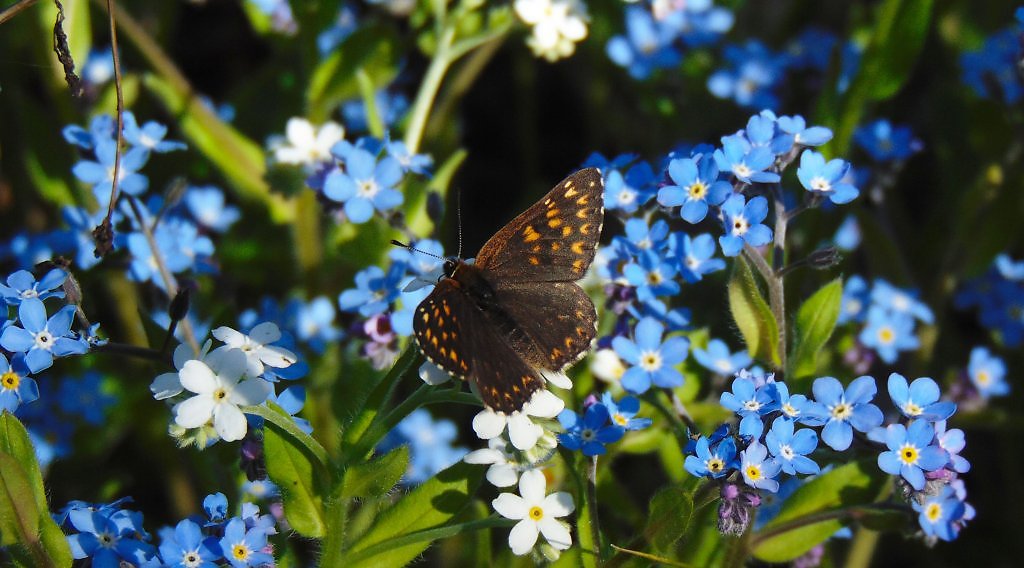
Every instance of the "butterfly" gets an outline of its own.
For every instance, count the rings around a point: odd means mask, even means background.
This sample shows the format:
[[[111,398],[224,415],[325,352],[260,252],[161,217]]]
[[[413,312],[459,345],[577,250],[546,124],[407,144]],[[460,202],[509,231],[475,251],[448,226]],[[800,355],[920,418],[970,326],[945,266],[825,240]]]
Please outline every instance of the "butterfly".
[[[413,321],[414,333],[421,350],[429,361],[457,378],[473,380],[487,408],[508,414],[521,410],[534,394],[545,387],[545,372],[559,372],[585,354],[596,334],[597,313],[591,299],[575,282],[584,276],[595,255],[603,223],[603,180],[598,168],[586,168],[571,174],[541,199],[494,234],[480,250],[473,265],[457,258],[444,260],[443,275],[432,292],[416,308]]]

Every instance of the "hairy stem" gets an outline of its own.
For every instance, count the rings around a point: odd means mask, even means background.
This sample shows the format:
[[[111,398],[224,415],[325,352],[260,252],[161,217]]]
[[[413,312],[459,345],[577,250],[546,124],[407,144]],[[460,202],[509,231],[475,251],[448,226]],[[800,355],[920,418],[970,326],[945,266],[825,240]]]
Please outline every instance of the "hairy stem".
[[[598,558],[603,558],[598,509],[596,484],[597,482],[597,470],[598,456],[592,456],[588,464],[587,469],[586,497],[588,504],[588,510],[594,551]]]
[[[411,155],[417,153],[420,145],[427,120],[434,100],[439,90],[444,76],[453,60],[450,51],[455,35],[455,28],[445,25],[440,33],[435,53],[421,85],[412,109],[408,127],[404,141]]]

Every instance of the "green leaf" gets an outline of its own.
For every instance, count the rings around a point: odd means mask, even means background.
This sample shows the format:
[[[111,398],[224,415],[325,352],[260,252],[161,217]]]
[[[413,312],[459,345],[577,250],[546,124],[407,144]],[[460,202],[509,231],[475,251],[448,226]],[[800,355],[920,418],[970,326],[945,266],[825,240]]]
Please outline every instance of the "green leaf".
[[[42,476],[36,457],[35,452],[27,431],[20,421],[12,414],[3,411],[0,415],[0,450],[8,454],[20,463],[26,474],[35,504],[38,509],[44,511],[48,510]]]
[[[316,67],[312,74],[306,96],[308,110],[311,121],[320,122],[327,119],[341,101],[360,97],[359,72],[365,73],[367,83],[379,89],[389,83],[397,75],[399,51],[397,35],[391,26],[363,26],[347,38],[344,42]]]
[[[869,503],[875,500],[889,477],[881,473],[873,462],[864,462],[849,463],[816,477],[799,488],[785,501],[778,516],[761,529],[755,537],[754,556],[763,561],[775,563],[787,562],[803,554],[830,537],[849,522],[842,513],[845,508]],[[822,520],[801,525],[802,520],[815,515],[821,516]]]
[[[0,537],[0,546],[22,545],[30,548],[39,547],[36,527],[40,512],[32,495],[32,487],[29,474],[14,456],[4,451],[0,451]]]
[[[355,464],[345,472],[343,496],[347,498],[355,498],[378,497],[385,495],[400,479],[407,469],[409,460],[409,446],[400,447],[371,461]]]
[[[323,505],[324,485],[331,477],[324,467],[299,444],[295,438],[266,421],[264,431],[264,444],[265,460],[269,477],[280,487],[283,499],[284,512],[290,525],[301,535],[309,537],[320,537],[324,535],[326,526],[324,520]]]
[[[371,528],[349,549],[345,566],[397,566],[404,565],[420,555],[435,538],[430,538],[413,542],[398,540],[413,533],[441,528],[465,507],[471,500],[483,478],[484,468],[459,462],[438,474],[410,492],[381,514]]]
[[[679,484],[665,487],[653,496],[650,502],[648,517],[645,533],[655,550],[665,553],[669,552],[673,546],[684,534],[689,524],[693,510],[693,500],[689,492]]]
[[[737,256],[734,261],[734,269],[728,285],[728,297],[733,318],[743,337],[751,356],[767,362],[779,364],[778,347],[779,334],[776,321],[758,286],[749,264],[743,256]]]
[[[816,370],[816,362],[818,354],[833,332],[839,315],[842,295],[842,280],[838,277],[822,287],[803,303],[798,311],[796,321],[796,338],[792,352],[787,362],[792,368],[786,373],[787,377],[799,378],[813,374]]]

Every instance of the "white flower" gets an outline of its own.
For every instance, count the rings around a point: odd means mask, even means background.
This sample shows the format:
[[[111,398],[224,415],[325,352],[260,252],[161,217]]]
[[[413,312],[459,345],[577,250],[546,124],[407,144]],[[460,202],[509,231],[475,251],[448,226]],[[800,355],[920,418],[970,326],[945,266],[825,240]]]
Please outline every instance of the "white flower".
[[[564,402],[552,393],[546,390],[540,390],[535,393],[529,402],[524,405],[522,410],[514,412],[507,416],[503,413],[486,408],[475,416],[473,420],[473,428],[479,438],[489,440],[498,436],[505,430],[507,425],[510,440],[513,446],[520,451],[527,451],[533,448],[545,432],[544,427],[533,423],[529,416],[541,418],[555,418],[564,408]]]
[[[506,441],[498,437],[489,439],[488,448],[473,451],[463,457],[463,461],[470,464],[490,464],[485,478],[493,485],[497,487],[508,487],[514,485],[518,479],[518,467],[515,459],[515,455],[506,451]]]
[[[575,44],[587,36],[587,17],[586,6],[579,0],[516,0],[514,4],[515,11],[523,21],[533,27],[531,37],[526,41],[536,55],[552,61],[571,55],[575,48]]]
[[[561,550],[568,549],[572,545],[571,535],[567,526],[556,518],[566,516],[574,511],[574,503],[571,495],[565,492],[556,492],[546,496],[546,478],[540,470],[530,470],[523,473],[519,481],[520,496],[510,493],[503,493],[491,502],[494,510],[506,518],[521,520],[512,529],[509,535],[509,546],[514,554],[523,555],[532,550],[539,534],[543,534],[552,547]]]
[[[246,369],[246,358],[241,351],[231,350],[218,357],[218,369],[214,370],[205,362],[193,359],[185,362],[179,374],[181,385],[187,390],[197,394],[174,407],[176,424],[184,428],[199,428],[212,420],[215,431],[225,442],[243,439],[247,429],[246,418],[238,406],[261,404],[272,390],[269,382],[255,378],[239,382]]]
[[[150,389],[156,400],[164,400],[178,395],[184,390],[181,384],[178,372],[169,372],[158,375],[151,384]],[[188,360],[196,358],[207,362],[213,367],[214,363],[210,362],[213,358],[209,352],[212,345],[212,340],[206,340],[197,358],[189,345],[184,343],[177,345],[172,358],[175,367],[179,372]]]
[[[427,384],[433,386],[441,384],[451,380],[451,376],[445,371],[427,360],[419,367],[418,373],[419,377]]]
[[[611,349],[600,349],[593,354],[590,364],[590,370],[595,377],[601,380],[611,383],[618,383],[625,372],[626,368],[617,354]]]
[[[286,127],[287,142],[274,149],[275,158],[279,163],[301,165],[332,160],[330,150],[333,145],[344,138],[344,129],[340,124],[333,122],[327,122],[317,129],[306,119],[296,117],[288,120]]]
[[[271,322],[265,322],[257,325],[246,335],[228,327],[220,327],[212,331],[212,335],[226,345],[218,348],[214,353],[229,350],[240,350],[245,354],[247,363],[246,373],[252,377],[256,377],[264,373],[264,365],[277,368],[283,368],[288,367],[297,361],[296,355],[290,351],[281,347],[267,345],[281,339],[281,334],[277,325]]]

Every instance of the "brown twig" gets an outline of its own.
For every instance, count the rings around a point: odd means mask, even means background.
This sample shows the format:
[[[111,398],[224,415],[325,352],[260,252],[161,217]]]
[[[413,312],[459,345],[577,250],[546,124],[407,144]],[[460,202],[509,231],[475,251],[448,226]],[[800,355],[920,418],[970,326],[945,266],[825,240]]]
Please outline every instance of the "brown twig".
[[[39,0],[21,0],[0,12],[0,25],[1,25],[11,19],[19,13],[35,4]]]

